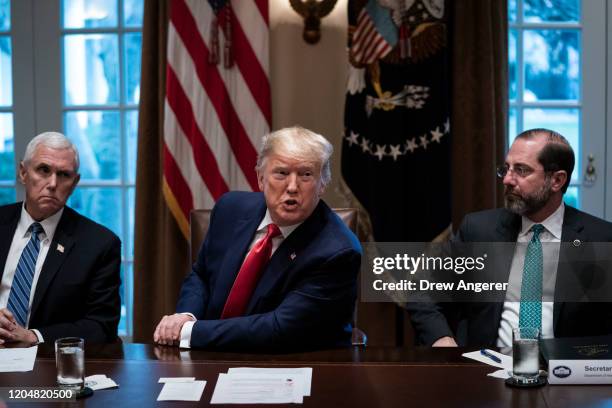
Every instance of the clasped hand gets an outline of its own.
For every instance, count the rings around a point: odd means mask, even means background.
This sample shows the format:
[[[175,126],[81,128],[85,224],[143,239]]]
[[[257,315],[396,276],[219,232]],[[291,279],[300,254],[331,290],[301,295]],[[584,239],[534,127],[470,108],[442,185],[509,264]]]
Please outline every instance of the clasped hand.
[[[183,314],[174,314],[172,315],[165,315],[161,320],[157,326],[153,338],[155,343],[166,345],[179,345],[180,341],[180,335],[183,324],[194,319],[189,315]]]
[[[7,309],[0,309],[0,344],[19,342],[29,346],[38,343],[38,338],[34,332],[23,327],[17,323],[12,313]]]

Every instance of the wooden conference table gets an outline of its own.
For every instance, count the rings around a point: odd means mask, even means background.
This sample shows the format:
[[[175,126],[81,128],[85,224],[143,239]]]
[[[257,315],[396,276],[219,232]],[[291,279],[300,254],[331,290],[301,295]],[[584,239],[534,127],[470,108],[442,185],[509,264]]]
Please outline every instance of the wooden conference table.
[[[304,398],[304,406],[317,407],[575,407],[595,407],[612,406],[612,386],[547,386],[535,389],[514,389],[505,386],[502,380],[485,376],[494,368],[460,357],[464,349],[396,348],[355,348],[281,355],[236,354],[199,351],[182,351],[169,347],[127,343],[101,346],[86,345],[86,375],[105,374],[113,379],[121,386],[117,389],[96,391],[92,397],[73,403],[15,403],[8,406],[26,407],[31,406],[83,406],[116,408],[134,406],[142,408],[157,406],[179,407],[196,405],[189,402],[155,402],[162,387],[158,382],[159,377],[186,376],[208,381],[199,405],[209,406],[218,374],[232,367],[246,366],[267,367],[313,367],[312,396]],[[53,349],[41,344],[33,371],[24,373],[0,373],[0,387],[55,386],[56,371]]]

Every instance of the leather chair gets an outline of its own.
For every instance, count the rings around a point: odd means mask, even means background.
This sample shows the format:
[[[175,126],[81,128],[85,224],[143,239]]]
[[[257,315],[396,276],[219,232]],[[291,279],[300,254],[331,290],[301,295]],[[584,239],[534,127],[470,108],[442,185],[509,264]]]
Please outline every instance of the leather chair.
[[[193,209],[190,214],[190,253],[191,265],[195,262],[200,248],[207,232],[210,220],[211,210],[203,209]],[[358,210],[354,208],[334,208],[333,210],[353,233],[356,233],[358,222]],[[356,327],[358,300],[357,300],[354,311],[352,337],[352,344],[355,346],[365,346],[367,342],[367,335],[363,331]]]

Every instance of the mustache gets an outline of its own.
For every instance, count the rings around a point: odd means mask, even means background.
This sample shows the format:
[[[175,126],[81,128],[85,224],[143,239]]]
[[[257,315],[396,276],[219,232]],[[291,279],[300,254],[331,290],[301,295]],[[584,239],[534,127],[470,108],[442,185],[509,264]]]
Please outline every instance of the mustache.
[[[515,196],[519,197],[521,195],[514,191],[514,188],[508,186],[504,186],[504,196]]]

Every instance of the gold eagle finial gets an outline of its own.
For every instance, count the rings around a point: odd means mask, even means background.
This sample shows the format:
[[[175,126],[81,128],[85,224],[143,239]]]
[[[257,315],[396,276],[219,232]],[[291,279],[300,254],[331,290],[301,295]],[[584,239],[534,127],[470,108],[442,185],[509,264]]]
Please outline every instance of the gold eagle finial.
[[[320,19],[328,15],[333,9],[337,0],[289,0],[290,4],[295,11],[303,17],[304,21],[303,39],[310,44],[315,44],[319,41],[321,36],[320,31]]]

